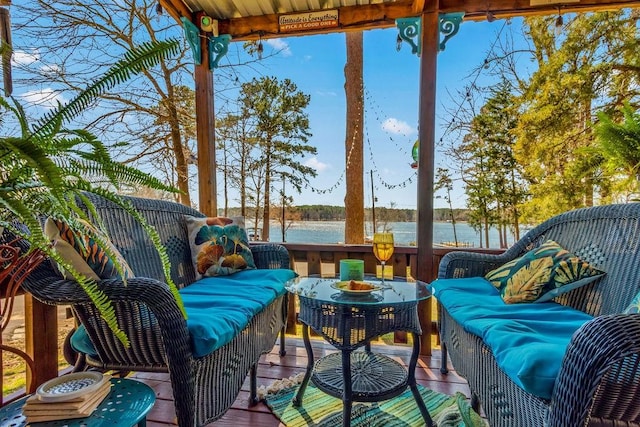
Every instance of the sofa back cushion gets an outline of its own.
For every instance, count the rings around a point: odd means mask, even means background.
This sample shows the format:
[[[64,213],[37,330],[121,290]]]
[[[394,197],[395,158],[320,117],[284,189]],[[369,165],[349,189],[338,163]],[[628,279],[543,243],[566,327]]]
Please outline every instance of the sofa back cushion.
[[[500,292],[502,297],[506,303],[537,302],[548,301],[565,292],[590,283],[601,277],[604,273],[565,249],[553,240],[548,240],[538,247],[530,250],[522,256],[515,259],[489,272],[485,276]]]
[[[244,217],[234,218],[219,217],[201,218],[185,216],[193,262],[196,270],[196,276],[198,280],[203,277],[224,276],[243,270],[256,268],[244,226]]]
[[[633,314],[640,313],[640,292],[637,293],[631,302],[626,308],[623,313],[628,314]]]
[[[72,230],[67,223],[48,217],[44,227],[45,233],[52,243],[54,248],[62,258],[78,272],[86,277],[97,281],[102,279],[117,278],[121,277],[130,278],[134,277],[133,272],[120,253],[107,236],[90,224],[80,220],[81,225],[86,228],[85,233]],[[73,278],[70,274],[59,267],[63,275],[67,278]],[[103,245],[98,241],[102,239]]]

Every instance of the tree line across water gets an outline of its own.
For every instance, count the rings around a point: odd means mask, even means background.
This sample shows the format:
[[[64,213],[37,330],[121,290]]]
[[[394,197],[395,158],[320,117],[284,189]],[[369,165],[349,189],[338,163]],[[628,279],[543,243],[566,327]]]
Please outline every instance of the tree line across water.
[[[345,221],[345,207],[341,206],[321,205],[300,205],[302,206],[287,207],[286,216],[288,221]],[[375,212],[377,221],[388,222],[417,222],[417,211],[414,209],[407,209],[376,207]],[[470,212],[466,209],[460,209],[436,208],[434,211],[434,221],[447,221],[466,222],[470,217]],[[233,207],[227,209],[226,215],[231,216],[237,216],[241,215],[241,207]],[[271,211],[272,213],[272,219],[281,219],[281,207],[277,207]],[[365,208],[365,218],[370,221],[372,218],[372,208]],[[224,215],[222,208],[218,214]]]

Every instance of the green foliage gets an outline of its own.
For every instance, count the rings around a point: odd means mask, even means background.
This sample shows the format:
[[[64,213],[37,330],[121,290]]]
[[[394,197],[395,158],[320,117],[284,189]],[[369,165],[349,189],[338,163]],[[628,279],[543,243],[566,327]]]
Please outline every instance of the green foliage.
[[[602,157],[604,170],[612,178],[622,176],[623,188],[632,193],[637,193],[639,189],[640,171],[640,113],[627,102],[620,110],[624,120],[618,124],[610,115],[600,111],[597,116],[600,122],[595,126],[596,142],[596,148]]]
[[[64,125],[83,112],[98,97],[133,75],[153,66],[162,58],[175,53],[178,45],[176,41],[147,43],[130,51],[101,78],[90,84],[67,104],[61,105],[30,126],[23,107],[14,99],[8,100],[0,98],[0,108],[12,113],[20,127],[21,135],[0,137],[0,224],[29,242],[32,249],[40,249],[70,273],[95,304],[108,324],[123,343],[128,344],[127,338],[118,327],[111,303],[95,282],[83,276],[61,258],[52,248],[40,225],[40,218],[52,217],[65,222],[78,234],[88,235],[104,247],[110,256],[115,257],[100,234],[85,226],[81,220],[89,221],[88,215],[78,206],[80,200],[90,212],[95,213],[95,208],[84,193],[93,193],[111,201],[134,216],[149,235],[162,260],[167,282],[178,303],[182,307],[181,300],[169,275],[168,257],[155,229],[148,224],[129,202],[117,194],[121,190],[143,186],[173,192],[177,191],[150,175],[120,163],[113,159],[104,145],[91,133],[82,129],[68,129]],[[15,224],[15,220],[27,226],[31,233],[27,234]],[[122,267],[117,266],[122,276]]]
[[[609,110],[627,100],[636,98],[640,94],[637,83],[640,61],[637,36],[637,12],[630,10],[563,15],[565,23],[560,34],[556,32],[554,16],[525,18],[525,27],[533,47],[532,53],[539,69],[522,86],[523,93],[519,100],[522,110],[515,133],[517,138],[515,149],[516,159],[530,185],[531,199],[522,206],[522,216],[526,222],[535,223],[567,210],[593,205],[597,199],[603,202],[610,200],[618,179],[603,171],[603,151],[597,147],[592,126],[596,110]]]

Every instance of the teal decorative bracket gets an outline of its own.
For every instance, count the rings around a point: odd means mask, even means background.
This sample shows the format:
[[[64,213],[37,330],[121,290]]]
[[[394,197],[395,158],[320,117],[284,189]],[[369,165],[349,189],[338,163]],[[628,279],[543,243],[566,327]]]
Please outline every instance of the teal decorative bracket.
[[[445,35],[444,39],[440,42],[439,47],[439,51],[444,51],[447,41],[457,33],[459,29],[460,24],[464,17],[464,12],[455,12],[457,13],[439,14],[439,28],[441,33]]]
[[[185,31],[185,36],[192,50],[194,60],[197,65],[200,65],[202,61],[202,55],[200,43],[200,32],[196,25],[189,20],[184,17],[181,17],[184,33]]]
[[[219,61],[228,51],[228,47],[231,40],[231,35],[227,34],[224,34],[217,37],[213,37],[209,38],[209,68],[213,69],[218,67]]]
[[[421,46],[422,42],[421,37],[421,31],[422,21],[421,17],[408,17],[406,18],[400,18],[396,19],[396,26],[398,27],[400,39],[407,42],[411,46],[413,54],[420,56],[421,52]],[[418,42],[414,41],[415,38]]]

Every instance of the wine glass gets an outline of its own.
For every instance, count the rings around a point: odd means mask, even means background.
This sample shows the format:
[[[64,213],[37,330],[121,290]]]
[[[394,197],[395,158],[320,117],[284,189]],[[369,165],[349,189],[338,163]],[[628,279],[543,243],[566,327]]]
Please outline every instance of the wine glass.
[[[385,273],[385,266],[386,262],[390,259],[393,254],[394,250],[394,243],[393,234],[388,232],[384,232],[380,233],[374,233],[373,240],[373,252],[377,259],[381,262],[382,276],[382,285],[384,285]]]

